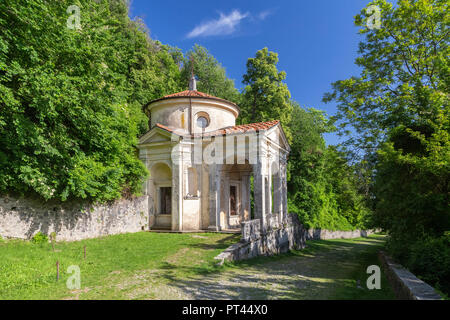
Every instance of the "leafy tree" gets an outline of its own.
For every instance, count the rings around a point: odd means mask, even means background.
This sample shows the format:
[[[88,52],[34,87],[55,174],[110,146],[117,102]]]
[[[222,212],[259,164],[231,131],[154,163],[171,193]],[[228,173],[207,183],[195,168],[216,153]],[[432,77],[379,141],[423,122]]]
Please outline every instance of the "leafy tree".
[[[241,109],[242,113],[240,119],[241,123],[257,122],[275,120],[280,120],[287,136],[288,140],[291,140],[292,136],[289,130],[289,125],[293,108],[290,102],[290,93],[287,86],[283,81],[287,77],[284,71],[279,72],[276,66],[278,62],[278,55],[273,52],[269,52],[267,48],[263,48],[257,52],[255,58],[249,58],[247,62],[247,71],[243,78],[243,82],[246,86],[242,94]]]
[[[321,181],[321,175],[323,167],[323,155],[326,148],[322,133],[327,132],[326,119],[321,111],[314,109],[306,110],[302,108],[295,102],[291,102],[293,106],[293,111],[290,126],[290,131],[294,132],[291,144],[291,152],[289,156],[288,169],[288,191],[289,211],[296,212],[299,216],[301,221],[309,227],[319,227],[320,223],[314,217],[318,217],[322,207],[318,189],[323,189],[318,186]]]
[[[334,100],[338,101],[338,110],[337,119],[341,121],[340,127],[345,129],[350,125],[356,130],[346,143],[367,152],[375,152],[381,142],[385,140],[385,132],[400,125],[409,125],[422,121],[434,123],[448,112],[448,93],[450,89],[448,58],[448,2],[439,0],[400,0],[397,8],[384,0],[377,0],[368,5],[377,5],[381,10],[381,29],[371,29],[367,27],[367,21],[370,16],[366,7],[355,19],[355,25],[362,27],[359,32],[367,37],[359,45],[359,56],[355,62],[362,70],[361,75],[333,83],[333,92],[325,95],[324,101],[328,102]]]
[[[291,145],[291,151],[289,159],[289,174],[288,189],[289,211],[298,213],[301,220],[307,227],[322,228],[336,230],[346,230],[364,226],[366,217],[368,213],[363,196],[358,189],[358,183],[354,168],[348,164],[345,155],[331,146],[326,147],[323,133],[334,131],[334,126],[325,116],[323,112],[312,108],[305,110],[293,101],[293,108],[292,118],[289,129],[294,133]]]
[[[193,71],[198,80],[197,86],[198,90],[206,93],[215,96],[237,103],[239,102],[239,91],[235,88],[234,81],[231,79],[227,78],[225,69],[221,65],[208,51],[207,49],[197,44],[186,54],[186,56],[181,74],[183,81],[184,87],[188,87],[188,83],[191,76],[192,64],[193,62]]]
[[[366,195],[365,190],[362,186],[360,179],[360,169],[358,164],[350,164],[348,160],[348,156],[345,152],[341,151],[335,146],[328,146],[326,150],[324,162],[324,175],[331,193],[336,200],[337,206],[337,215],[344,218],[353,228],[358,228],[362,229],[370,227],[371,212],[367,205]]]
[[[95,200],[108,200],[118,198],[123,194],[139,192],[146,169],[136,156],[137,136],[147,130],[147,120],[141,109],[142,105],[152,99],[179,88],[179,70],[174,58],[172,49],[151,40],[143,30],[141,22],[129,20],[126,1],[45,1],[39,0],[21,1],[4,0],[0,5],[0,192],[35,193],[46,199],[85,198]],[[71,29],[66,26],[70,15],[66,11],[69,6],[76,4],[81,10],[81,29]]]
[[[439,0],[401,0],[396,7],[384,0],[378,0],[371,3],[381,8],[381,29],[371,29],[365,24],[371,15],[366,7],[355,19],[355,24],[361,27],[360,33],[366,37],[359,45],[359,56],[355,62],[363,70],[359,76],[335,82],[332,93],[325,95],[324,101],[336,100],[339,104],[337,117],[344,132],[350,126],[354,128],[354,136],[348,140],[347,145],[354,148],[356,154],[364,155],[371,160],[372,166],[371,176],[373,205],[375,210],[374,222],[390,233],[389,246],[394,255],[413,270],[416,264],[409,259],[413,247],[417,249],[425,239],[442,237],[450,229],[449,192],[449,161],[450,157],[448,92],[450,92],[449,63],[449,2]],[[428,244],[444,242],[426,240]],[[436,260],[428,265],[436,265]],[[449,254],[444,259],[448,262]]]

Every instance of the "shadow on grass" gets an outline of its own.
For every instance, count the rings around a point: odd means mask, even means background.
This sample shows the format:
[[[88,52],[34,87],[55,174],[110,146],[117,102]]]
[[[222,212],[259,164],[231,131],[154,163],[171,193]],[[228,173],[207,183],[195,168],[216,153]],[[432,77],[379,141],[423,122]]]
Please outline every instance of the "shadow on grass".
[[[307,249],[269,257],[258,257],[253,259],[231,263],[226,263],[222,266],[218,266],[212,263],[199,266],[178,266],[167,264],[163,267],[159,276],[185,294],[196,299],[340,299],[389,299],[393,297],[387,284],[383,279],[383,290],[377,292],[364,288],[366,276],[365,271],[368,265],[377,261],[376,253],[384,241],[372,241],[378,239],[357,239],[355,240],[325,240],[309,241]],[[357,286],[357,279],[362,286]],[[179,274],[186,275],[180,278]]]
[[[187,244],[187,247],[206,250],[221,249],[225,249],[234,243],[238,242],[241,238],[241,234],[230,234],[230,235],[224,238],[222,238],[218,240],[213,243],[204,243],[206,242],[193,243]]]

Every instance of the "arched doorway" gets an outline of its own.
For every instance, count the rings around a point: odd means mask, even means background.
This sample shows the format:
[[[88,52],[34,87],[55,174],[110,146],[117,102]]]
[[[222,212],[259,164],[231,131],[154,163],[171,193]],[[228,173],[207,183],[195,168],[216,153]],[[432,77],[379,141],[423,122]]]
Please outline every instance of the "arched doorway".
[[[153,200],[151,205],[151,209],[150,220],[150,225],[151,229],[171,229],[172,221],[172,193],[173,195],[172,186],[172,169],[165,163],[156,163],[150,168],[149,193]]]

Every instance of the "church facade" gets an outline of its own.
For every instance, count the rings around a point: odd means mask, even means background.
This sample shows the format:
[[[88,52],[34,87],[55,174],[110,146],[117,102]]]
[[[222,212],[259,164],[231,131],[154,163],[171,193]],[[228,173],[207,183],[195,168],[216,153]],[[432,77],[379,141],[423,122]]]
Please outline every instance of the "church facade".
[[[151,173],[143,188],[149,199],[149,228],[155,230],[192,231],[207,230],[213,231],[236,230],[240,228],[241,222],[260,218],[262,226],[274,220],[282,221],[287,213],[286,165],[290,148],[279,120],[241,125],[235,125],[240,112],[239,107],[232,102],[196,91],[195,77],[191,77],[189,90],[169,95],[153,101],[144,106],[144,110],[149,117],[150,130],[139,139],[139,156]]]

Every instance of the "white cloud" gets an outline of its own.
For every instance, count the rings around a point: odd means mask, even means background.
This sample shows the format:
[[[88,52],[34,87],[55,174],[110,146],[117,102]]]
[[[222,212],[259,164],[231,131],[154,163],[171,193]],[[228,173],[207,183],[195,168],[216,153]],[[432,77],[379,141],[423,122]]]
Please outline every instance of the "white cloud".
[[[273,13],[272,10],[267,10],[260,12],[257,17],[259,18],[257,19],[264,20],[270,15]]]
[[[220,35],[229,35],[233,33],[242,20],[249,16],[249,13],[242,13],[238,10],[233,10],[229,15],[225,15],[221,12],[219,19],[213,20],[208,21],[195,27],[191,32],[187,34],[188,38],[202,37]]]

